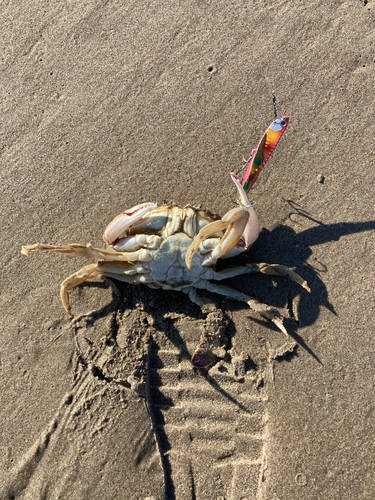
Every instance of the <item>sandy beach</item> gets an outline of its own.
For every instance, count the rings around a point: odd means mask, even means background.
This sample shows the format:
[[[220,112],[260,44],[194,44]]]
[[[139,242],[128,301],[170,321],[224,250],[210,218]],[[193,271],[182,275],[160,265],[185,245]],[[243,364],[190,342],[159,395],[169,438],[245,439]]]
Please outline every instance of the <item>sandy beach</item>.
[[[375,497],[374,342],[374,243],[375,239],[374,170],[375,1],[264,1],[232,2],[201,0],[186,3],[89,0],[85,2],[2,1],[0,11],[1,293],[0,500],[298,500],[371,500]],[[237,193],[228,173],[243,175],[243,164],[274,117],[272,91],[276,92],[277,115],[290,115],[289,126],[250,194],[263,229],[252,248],[228,264],[277,263],[294,268],[309,283],[311,294],[286,278],[260,275],[230,278],[227,284],[279,310],[292,337],[286,338],[276,327],[241,303],[207,293],[214,305],[205,314],[182,293],[125,284],[99,277],[71,291],[72,319],[65,312],[58,293],[61,282],[89,261],[41,252],[21,256],[21,246],[39,242],[56,245],[79,243],[103,247],[102,231],[117,214],[140,203],[191,205],[222,215],[235,206]],[[218,362],[208,370],[195,370],[189,362],[203,332],[222,335],[225,345],[218,350]]]

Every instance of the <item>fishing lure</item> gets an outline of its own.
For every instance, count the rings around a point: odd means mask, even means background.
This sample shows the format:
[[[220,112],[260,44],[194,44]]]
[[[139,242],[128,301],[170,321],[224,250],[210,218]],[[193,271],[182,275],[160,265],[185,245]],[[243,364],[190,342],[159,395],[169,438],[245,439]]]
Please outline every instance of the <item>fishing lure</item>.
[[[264,167],[286,129],[289,122],[289,116],[282,116],[284,117],[277,118],[272,122],[262,137],[256,148],[252,152],[251,156],[242,184],[244,190],[247,194],[255,183],[261,171]]]

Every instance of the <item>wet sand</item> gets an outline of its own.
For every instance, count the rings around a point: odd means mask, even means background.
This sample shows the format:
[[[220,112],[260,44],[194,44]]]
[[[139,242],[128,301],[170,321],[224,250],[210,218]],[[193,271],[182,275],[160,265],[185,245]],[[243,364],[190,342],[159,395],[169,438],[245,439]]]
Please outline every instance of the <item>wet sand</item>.
[[[75,3],[21,1],[16,4],[3,2],[1,13],[0,106],[1,196],[1,440],[0,499],[187,499],[212,500],[374,499],[374,228],[374,96],[375,65],[373,49],[375,2],[253,2],[232,4],[200,1],[187,4],[91,1]],[[311,294],[282,278],[244,276],[229,280],[229,284],[276,308],[287,318],[285,324],[300,346],[241,304],[214,296],[215,308],[206,316],[181,293],[155,290],[96,279],[71,292],[73,323],[60,303],[59,284],[86,262],[54,254],[20,255],[21,246],[38,242],[60,245],[75,242],[102,246],[101,235],[108,222],[120,212],[143,201],[194,205],[222,215],[235,205],[236,193],[228,172],[238,171],[273,118],[272,91],[276,90],[278,114],[291,116],[289,127],[251,193],[263,231],[250,251],[233,262],[272,262],[294,267],[310,283]],[[228,345],[218,353],[224,358],[204,374],[193,370],[189,360],[203,331],[223,334]]]

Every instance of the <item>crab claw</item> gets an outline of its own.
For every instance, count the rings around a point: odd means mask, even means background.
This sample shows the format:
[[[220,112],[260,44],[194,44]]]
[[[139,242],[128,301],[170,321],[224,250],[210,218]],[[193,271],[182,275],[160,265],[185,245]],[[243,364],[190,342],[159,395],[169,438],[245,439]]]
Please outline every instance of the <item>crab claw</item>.
[[[242,249],[238,248],[238,252],[234,254],[232,253],[231,257],[247,249],[255,242],[259,235],[259,222],[255,211],[252,204],[250,203],[247,195],[241,184],[239,179],[234,173],[230,173],[231,177],[237,188],[240,200],[240,203],[245,210],[249,212],[249,219],[242,236],[242,240],[244,248]]]
[[[103,239],[109,246],[113,243],[120,237],[123,232],[136,222],[141,219],[144,215],[157,206],[157,203],[143,203],[125,211],[112,220],[105,230],[103,234]]]
[[[224,215],[222,219],[208,224],[200,230],[190,246],[186,254],[185,262],[188,269],[191,270],[191,265],[193,256],[202,241],[208,238],[218,232],[226,230],[217,246],[214,249],[211,254],[211,258],[216,260],[226,255],[236,246],[239,241],[248,222],[249,216],[249,212],[241,206],[231,210]]]
[[[185,262],[189,270],[191,270],[191,264],[194,253],[196,252],[201,242],[218,232],[226,230],[218,245],[211,253],[211,259],[216,260],[220,258],[226,258],[233,257],[247,250],[256,240],[259,234],[259,222],[252,204],[250,203],[246,193],[242,186],[238,177],[232,172],[231,177],[237,188],[240,200],[240,206],[231,210],[220,220],[211,223],[202,228],[192,243],[187,252]]]

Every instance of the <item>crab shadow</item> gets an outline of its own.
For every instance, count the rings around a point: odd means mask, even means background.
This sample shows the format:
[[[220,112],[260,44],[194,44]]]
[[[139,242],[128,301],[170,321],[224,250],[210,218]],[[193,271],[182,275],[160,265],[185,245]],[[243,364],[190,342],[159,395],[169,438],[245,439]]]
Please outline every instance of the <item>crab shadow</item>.
[[[308,282],[311,293],[304,291],[296,284],[289,281],[285,278],[260,275],[253,275],[250,280],[243,276],[227,280],[228,284],[250,295],[254,296],[262,302],[280,309],[287,308],[289,316],[284,323],[289,334],[311,355],[320,362],[318,358],[298,333],[299,329],[313,324],[317,319],[323,306],[333,314],[337,315],[333,304],[329,301],[328,292],[324,281],[329,271],[329,264],[320,261],[313,256],[313,247],[338,240],[345,236],[375,229],[375,221],[357,222],[347,222],[328,225],[312,217],[295,203],[289,200],[289,204],[294,210],[288,214],[291,221],[295,221],[294,216],[304,217],[315,223],[316,226],[297,233],[291,226],[281,225],[270,231],[263,229],[258,239],[249,251],[228,264],[235,265],[241,265],[253,262],[264,262],[281,264],[294,269]],[[275,329],[274,325],[251,317],[255,321],[261,323],[270,328]],[[241,304],[233,303],[233,309],[243,308]]]
[[[257,275],[248,280],[242,278],[234,284],[233,279],[227,281],[245,292],[254,295],[260,300],[277,308],[287,307],[289,311],[289,322],[293,319],[297,329],[311,325],[317,320],[321,307],[327,308],[332,314],[337,315],[333,304],[329,301],[328,292],[324,281],[330,270],[329,265],[314,258],[313,253],[314,246],[336,241],[345,236],[375,229],[375,221],[352,223],[340,223],[327,225],[310,217],[305,212],[303,216],[315,222],[318,225],[297,234],[290,226],[281,225],[270,231],[263,229],[257,241],[249,252],[241,258],[245,259],[239,263],[262,262],[277,263],[293,268],[308,282],[312,293],[307,293],[294,283],[288,282],[286,278],[272,277]],[[293,309],[293,301],[299,295],[298,311],[296,315]]]

